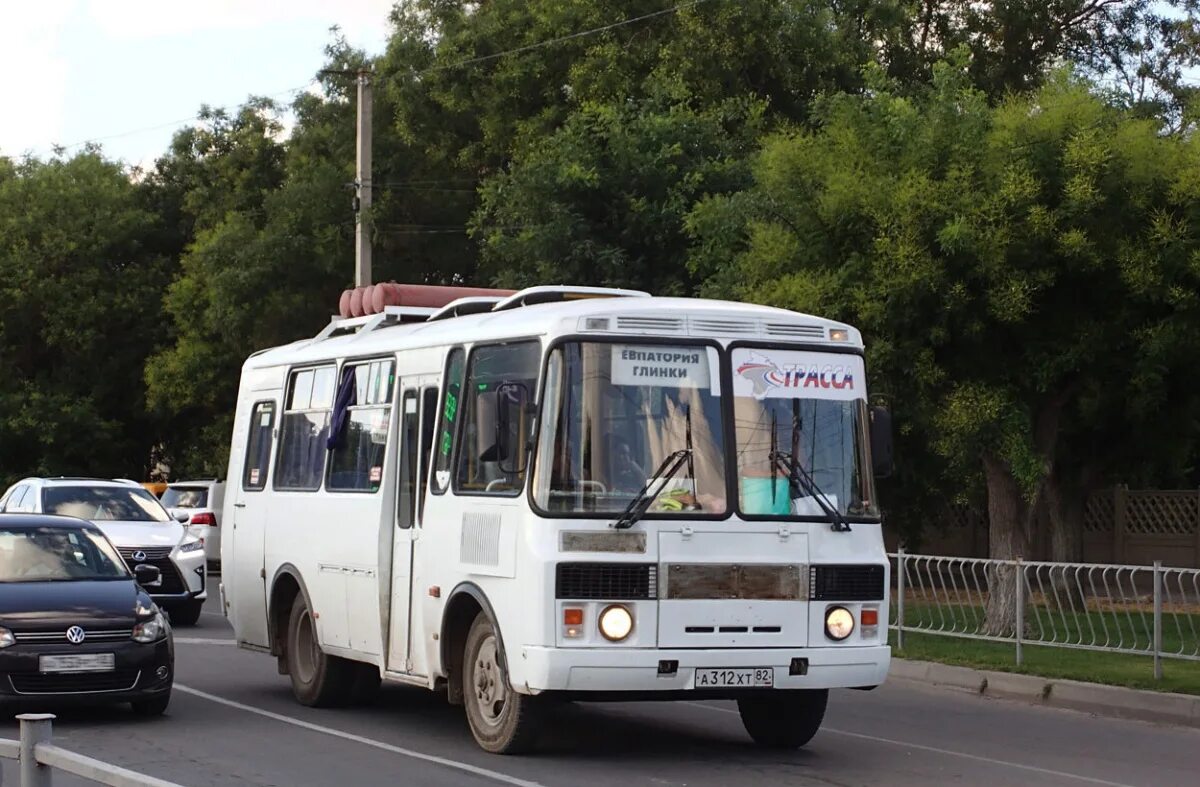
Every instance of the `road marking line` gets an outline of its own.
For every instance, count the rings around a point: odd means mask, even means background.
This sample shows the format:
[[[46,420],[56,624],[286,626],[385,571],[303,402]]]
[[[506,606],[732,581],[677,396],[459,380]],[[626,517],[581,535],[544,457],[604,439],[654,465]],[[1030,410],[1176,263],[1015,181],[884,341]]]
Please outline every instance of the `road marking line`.
[[[301,728],[369,746],[392,753],[440,765],[496,781],[521,787],[543,787],[540,783],[523,779],[474,765],[416,751],[368,738],[241,703],[176,683],[173,690],[179,691],[230,707]]]
[[[173,642],[185,644],[208,645],[218,645],[231,646],[236,645],[236,640],[229,638],[203,638],[175,637]]]
[[[1028,765],[919,744],[826,727],[822,727],[820,731],[850,737],[867,740],[940,754],[958,757],[991,764],[1009,767],[1055,777],[1066,778],[1109,787],[1131,787],[1131,785]],[[740,715],[736,710],[704,704],[699,702],[685,701],[686,704],[719,712]]]

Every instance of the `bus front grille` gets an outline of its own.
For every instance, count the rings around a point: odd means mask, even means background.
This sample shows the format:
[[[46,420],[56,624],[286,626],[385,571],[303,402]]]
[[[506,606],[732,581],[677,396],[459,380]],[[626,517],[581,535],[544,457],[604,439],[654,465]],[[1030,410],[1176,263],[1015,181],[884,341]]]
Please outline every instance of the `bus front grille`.
[[[813,601],[875,601],[884,599],[884,567],[880,565],[817,565],[812,566],[810,572],[811,581],[810,596]]]
[[[559,563],[556,572],[556,598],[574,600],[632,600],[655,599],[657,595],[657,567],[652,564],[606,563]]]

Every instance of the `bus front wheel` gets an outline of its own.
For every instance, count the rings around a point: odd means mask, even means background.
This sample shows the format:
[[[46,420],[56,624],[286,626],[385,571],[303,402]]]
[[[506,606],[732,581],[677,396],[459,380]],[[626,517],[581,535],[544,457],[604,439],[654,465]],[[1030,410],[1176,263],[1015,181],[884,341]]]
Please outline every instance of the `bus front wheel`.
[[[738,699],[738,707],[745,729],[755,743],[765,747],[794,749],[804,746],[816,734],[822,723],[828,699],[828,689],[815,690],[792,690],[778,691]]]
[[[315,624],[306,599],[301,594],[294,602],[289,619],[286,657],[293,694],[301,704],[314,707],[333,706],[345,700],[353,680],[353,664],[343,659],[325,654],[320,647]]]
[[[518,693],[511,686],[495,627],[487,615],[480,612],[471,626],[465,642],[463,668],[463,689],[466,714],[471,731],[478,744],[487,751],[500,754],[515,754],[527,751],[534,745],[539,731],[541,715],[536,698]]]

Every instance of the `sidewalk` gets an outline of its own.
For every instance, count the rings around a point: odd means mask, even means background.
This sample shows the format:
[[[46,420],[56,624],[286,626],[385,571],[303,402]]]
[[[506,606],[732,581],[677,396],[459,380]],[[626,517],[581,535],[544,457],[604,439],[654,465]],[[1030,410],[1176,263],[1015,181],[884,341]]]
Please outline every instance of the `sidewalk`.
[[[962,689],[985,696],[1022,700],[1036,704],[1087,712],[1103,716],[1141,720],[1200,728],[1200,696],[1141,690],[1068,680],[1004,672],[988,671],[931,662],[892,658],[889,679],[917,682]]]

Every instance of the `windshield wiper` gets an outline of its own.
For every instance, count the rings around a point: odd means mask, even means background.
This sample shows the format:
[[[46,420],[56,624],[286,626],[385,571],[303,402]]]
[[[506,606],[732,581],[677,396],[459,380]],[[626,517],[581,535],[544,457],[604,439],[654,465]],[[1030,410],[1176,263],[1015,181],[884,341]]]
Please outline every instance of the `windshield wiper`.
[[[789,487],[797,497],[805,496],[814,499],[825,515],[831,519],[831,529],[836,532],[849,532],[851,527],[848,521],[828,499],[808,472],[804,470],[797,456],[799,444],[800,423],[798,411],[799,402],[793,399],[792,450],[788,452],[778,450],[777,441],[776,416],[772,412],[772,426],[771,447],[769,455],[773,475],[780,470],[784,471],[789,483]]]
[[[616,522],[611,526],[617,529],[627,529],[643,516],[653,502],[653,498],[648,494],[649,490],[663,480],[673,477],[685,462],[690,462],[692,455],[692,448],[685,448],[674,452],[666,457],[652,476],[643,486]]]

